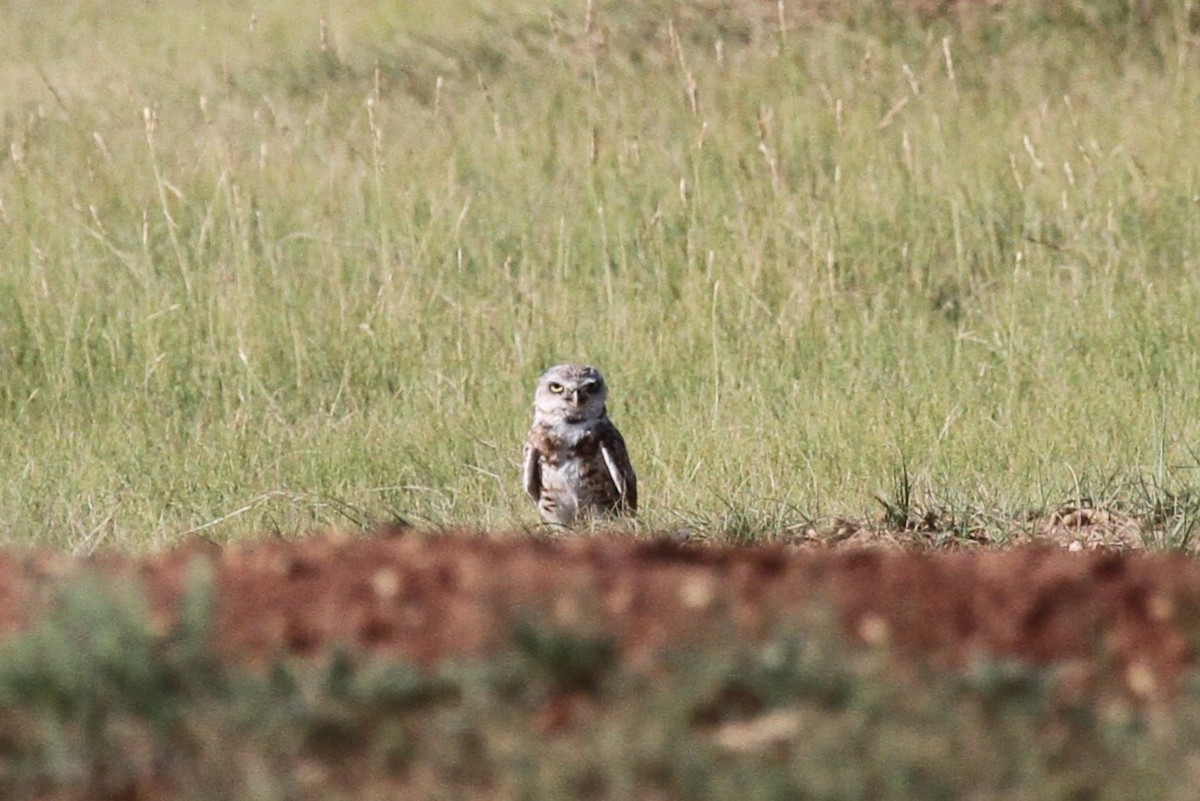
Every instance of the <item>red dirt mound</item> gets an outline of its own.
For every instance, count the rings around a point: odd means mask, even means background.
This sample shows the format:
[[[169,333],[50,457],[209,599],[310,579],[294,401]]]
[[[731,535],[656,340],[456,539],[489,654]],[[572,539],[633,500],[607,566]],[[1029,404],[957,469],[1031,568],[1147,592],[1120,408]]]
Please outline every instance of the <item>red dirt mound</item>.
[[[663,649],[736,636],[752,642],[788,625],[832,617],[853,641],[960,666],[983,656],[1075,666],[1087,678],[1098,659],[1118,667],[1127,690],[1140,697],[1165,697],[1193,662],[1193,638],[1200,625],[1200,561],[1164,554],[1070,553],[1053,549],[943,553],[874,550],[690,547],[605,536],[549,541],[529,538],[397,533],[378,537],[318,536],[294,542],[276,540],[219,548],[190,547],[129,561],[109,554],[92,562],[108,573],[141,579],[162,624],[167,625],[194,561],[208,562],[216,592],[216,631],[223,654],[259,664],[283,654],[317,655],[337,644],[432,663],[443,658],[481,656],[508,643],[513,623],[522,618],[577,631],[613,637],[625,659],[648,666]],[[0,632],[20,629],[47,600],[49,588],[69,580],[86,564],[61,557],[0,555]]]

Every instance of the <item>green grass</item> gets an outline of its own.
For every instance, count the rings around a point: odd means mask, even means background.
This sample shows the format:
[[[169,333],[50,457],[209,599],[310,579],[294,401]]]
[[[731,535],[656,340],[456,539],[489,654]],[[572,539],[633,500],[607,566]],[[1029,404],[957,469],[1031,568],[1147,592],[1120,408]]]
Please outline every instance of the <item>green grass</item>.
[[[170,6],[82,0],[45,7],[17,2],[0,14],[0,256],[0,539],[73,548],[162,546],[195,529],[219,539],[390,519],[499,528],[533,524],[516,466],[534,379],[549,363],[582,359],[603,368],[642,484],[648,526],[698,525],[749,536],[817,518],[876,515],[902,465],[917,492],[966,510],[1043,511],[1083,499],[1132,508],[1177,541],[1197,485],[1200,259],[1200,100],[1196,8],[1181,2],[1056,4],[1017,1],[992,10],[927,17],[863,2],[823,10],[758,3],[481,3],[473,5],[267,2]]]
[[[203,571],[196,571],[185,596],[184,624],[166,633],[150,625],[136,591],[81,574],[39,625],[0,644],[0,790],[7,799],[109,798],[278,799],[394,798],[401,789],[417,797],[524,799],[590,798],[746,799],[1108,799],[1189,797],[1196,781],[1189,761],[1200,727],[1194,675],[1170,708],[1138,705],[1117,690],[1125,682],[1119,666],[1099,667],[1102,693],[1082,698],[1065,666],[1038,666],[983,659],[960,672],[893,658],[886,650],[849,647],[824,623],[794,619],[757,647],[726,637],[701,649],[669,651],[652,669],[634,669],[613,658],[613,642],[594,634],[527,622],[515,627],[510,647],[482,661],[448,661],[422,668],[396,660],[337,652],[316,660],[285,660],[257,670],[215,658],[210,640],[210,587]]]

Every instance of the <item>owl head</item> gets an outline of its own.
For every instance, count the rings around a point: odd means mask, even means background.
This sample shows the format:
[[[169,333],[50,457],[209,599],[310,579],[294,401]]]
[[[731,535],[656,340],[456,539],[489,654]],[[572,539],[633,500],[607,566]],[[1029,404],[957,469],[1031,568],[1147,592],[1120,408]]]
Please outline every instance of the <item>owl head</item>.
[[[564,421],[570,423],[575,423],[604,418],[606,414],[605,404],[607,396],[607,386],[602,375],[596,368],[590,366],[563,364],[549,368],[539,379],[534,398],[535,419],[551,422]]]

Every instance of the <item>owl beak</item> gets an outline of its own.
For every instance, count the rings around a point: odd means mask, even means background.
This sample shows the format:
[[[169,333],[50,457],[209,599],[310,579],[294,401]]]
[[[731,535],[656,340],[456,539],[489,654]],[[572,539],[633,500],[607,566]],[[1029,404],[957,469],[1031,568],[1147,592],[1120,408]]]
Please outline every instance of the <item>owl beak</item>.
[[[581,401],[580,393],[578,389],[571,391],[570,395],[573,406],[579,406]]]

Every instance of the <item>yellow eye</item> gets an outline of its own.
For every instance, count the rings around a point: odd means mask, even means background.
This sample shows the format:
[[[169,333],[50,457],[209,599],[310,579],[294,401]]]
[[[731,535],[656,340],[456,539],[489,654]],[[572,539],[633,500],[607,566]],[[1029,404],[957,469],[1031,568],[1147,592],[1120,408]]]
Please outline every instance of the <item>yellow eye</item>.
[[[556,382],[551,382],[548,386],[548,388],[552,393],[557,394],[561,394],[564,390],[563,385]]]

